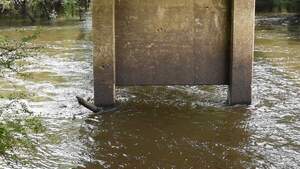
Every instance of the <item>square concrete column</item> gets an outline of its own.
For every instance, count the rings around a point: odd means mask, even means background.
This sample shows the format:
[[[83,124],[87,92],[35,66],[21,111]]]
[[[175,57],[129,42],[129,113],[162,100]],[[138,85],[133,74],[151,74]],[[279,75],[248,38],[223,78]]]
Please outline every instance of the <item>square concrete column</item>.
[[[93,34],[94,48],[93,52],[94,62],[94,100],[96,106],[109,106],[115,104],[115,13],[115,0],[93,0],[93,12]]]
[[[230,75],[229,98],[229,102],[231,105],[238,104],[251,104],[251,94],[252,89],[251,85],[252,81],[252,65],[254,46],[255,7],[255,0],[232,0],[232,36],[231,47],[230,70]]]

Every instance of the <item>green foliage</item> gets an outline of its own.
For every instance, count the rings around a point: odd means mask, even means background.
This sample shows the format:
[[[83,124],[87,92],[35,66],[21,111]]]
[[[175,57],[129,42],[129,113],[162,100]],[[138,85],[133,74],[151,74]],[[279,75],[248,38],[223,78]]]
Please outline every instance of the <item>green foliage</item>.
[[[16,63],[21,60],[23,60],[27,58],[32,56],[34,51],[38,49],[38,47],[32,45],[32,41],[38,37],[39,31],[37,31],[32,35],[22,37],[24,38],[18,39],[8,39],[10,38],[4,36],[0,36],[0,73],[4,73],[2,72],[7,69],[15,71],[19,71],[19,69]]]
[[[300,0],[256,0],[256,5],[258,13],[259,12],[300,12]]]
[[[89,6],[90,0],[0,0],[0,16],[9,16],[11,17],[16,16],[20,16],[23,18],[28,18],[33,22],[34,22],[38,19],[45,19],[52,20],[59,16],[63,16],[72,17],[77,16],[82,17],[83,13],[87,11]]]
[[[45,132],[46,129],[43,124],[41,118],[33,115],[33,114],[24,103],[17,101],[17,100],[22,98],[27,97],[28,93],[20,92],[19,93],[0,96],[0,102],[2,98],[3,99],[8,100],[13,100],[12,102],[3,106],[0,106],[0,159],[6,159],[10,161],[14,160],[19,161],[19,152],[23,152],[26,154],[34,153],[36,149],[35,148],[36,143],[32,136],[40,133]],[[39,31],[38,31],[32,35],[26,36],[20,39],[9,39],[8,37],[0,36],[0,72],[4,73],[5,70],[10,71],[19,71],[19,68],[17,64],[18,61],[31,57],[33,52],[39,48],[32,45],[32,41],[38,37]]]
[[[38,117],[32,115],[32,113],[25,104],[17,101],[14,101],[4,107],[0,107],[0,157],[12,159],[17,159],[19,158],[16,152],[23,151],[27,153],[32,153],[36,152],[34,138],[33,140],[32,135],[41,133],[45,132],[46,129],[42,123],[42,120]]]
[[[68,16],[70,16],[74,15],[74,10],[78,4],[77,5],[77,0],[65,0],[64,3],[64,14]]]

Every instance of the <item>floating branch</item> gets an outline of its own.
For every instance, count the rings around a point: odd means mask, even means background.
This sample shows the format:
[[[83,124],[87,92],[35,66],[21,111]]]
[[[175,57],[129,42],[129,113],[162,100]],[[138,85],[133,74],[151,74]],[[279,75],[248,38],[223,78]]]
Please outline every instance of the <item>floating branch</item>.
[[[98,107],[91,103],[90,103],[82,98],[78,96],[76,96],[76,98],[79,104],[90,110],[95,113],[105,113],[114,112],[119,108],[115,107],[105,109],[101,107]]]

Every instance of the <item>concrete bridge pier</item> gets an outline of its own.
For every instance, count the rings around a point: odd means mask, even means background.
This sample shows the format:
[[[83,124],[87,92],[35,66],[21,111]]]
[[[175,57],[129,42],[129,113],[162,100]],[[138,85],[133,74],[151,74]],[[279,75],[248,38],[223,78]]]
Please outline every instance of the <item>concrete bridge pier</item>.
[[[94,75],[94,100],[96,106],[110,106],[115,104],[115,80],[116,82],[115,73],[115,12],[115,0],[93,0],[93,37],[94,45],[93,56],[94,54],[93,61],[94,69],[93,67]]]
[[[228,100],[230,104],[251,104],[252,65],[254,45],[254,32],[255,0],[223,0],[219,1],[211,0],[93,0],[93,11],[94,71],[94,98],[96,106],[110,106],[115,104],[115,86],[164,85],[229,85]]]
[[[229,104],[233,105],[238,104],[245,104],[249,105],[252,101],[252,67],[254,50],[255,16],[255,0],[232,0],[231,23],[231,48],[230,56],[229,79],[230,77],[229,85],[229,89],[228,98]]]

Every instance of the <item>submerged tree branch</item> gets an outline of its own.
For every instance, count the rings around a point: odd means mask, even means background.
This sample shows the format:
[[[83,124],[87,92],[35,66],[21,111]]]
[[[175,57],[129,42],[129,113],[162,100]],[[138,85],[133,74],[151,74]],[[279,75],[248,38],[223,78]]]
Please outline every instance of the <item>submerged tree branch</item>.
[[[76,96],[76,98],[79,104],[90,110],[95,113],[108,113],[118,111],[116,110],[119,108],[115,107],[104,109],[102,107],[98,107],[91,103],[90,103],[82,98],[78,96]]]
[[[88,102],[82,98],[78,96],[76,96],[78,103],[88,109],[95,113],[97,113],[103,111],[103,109],[101,108],[99,108],[93,104],[92,104]]]

